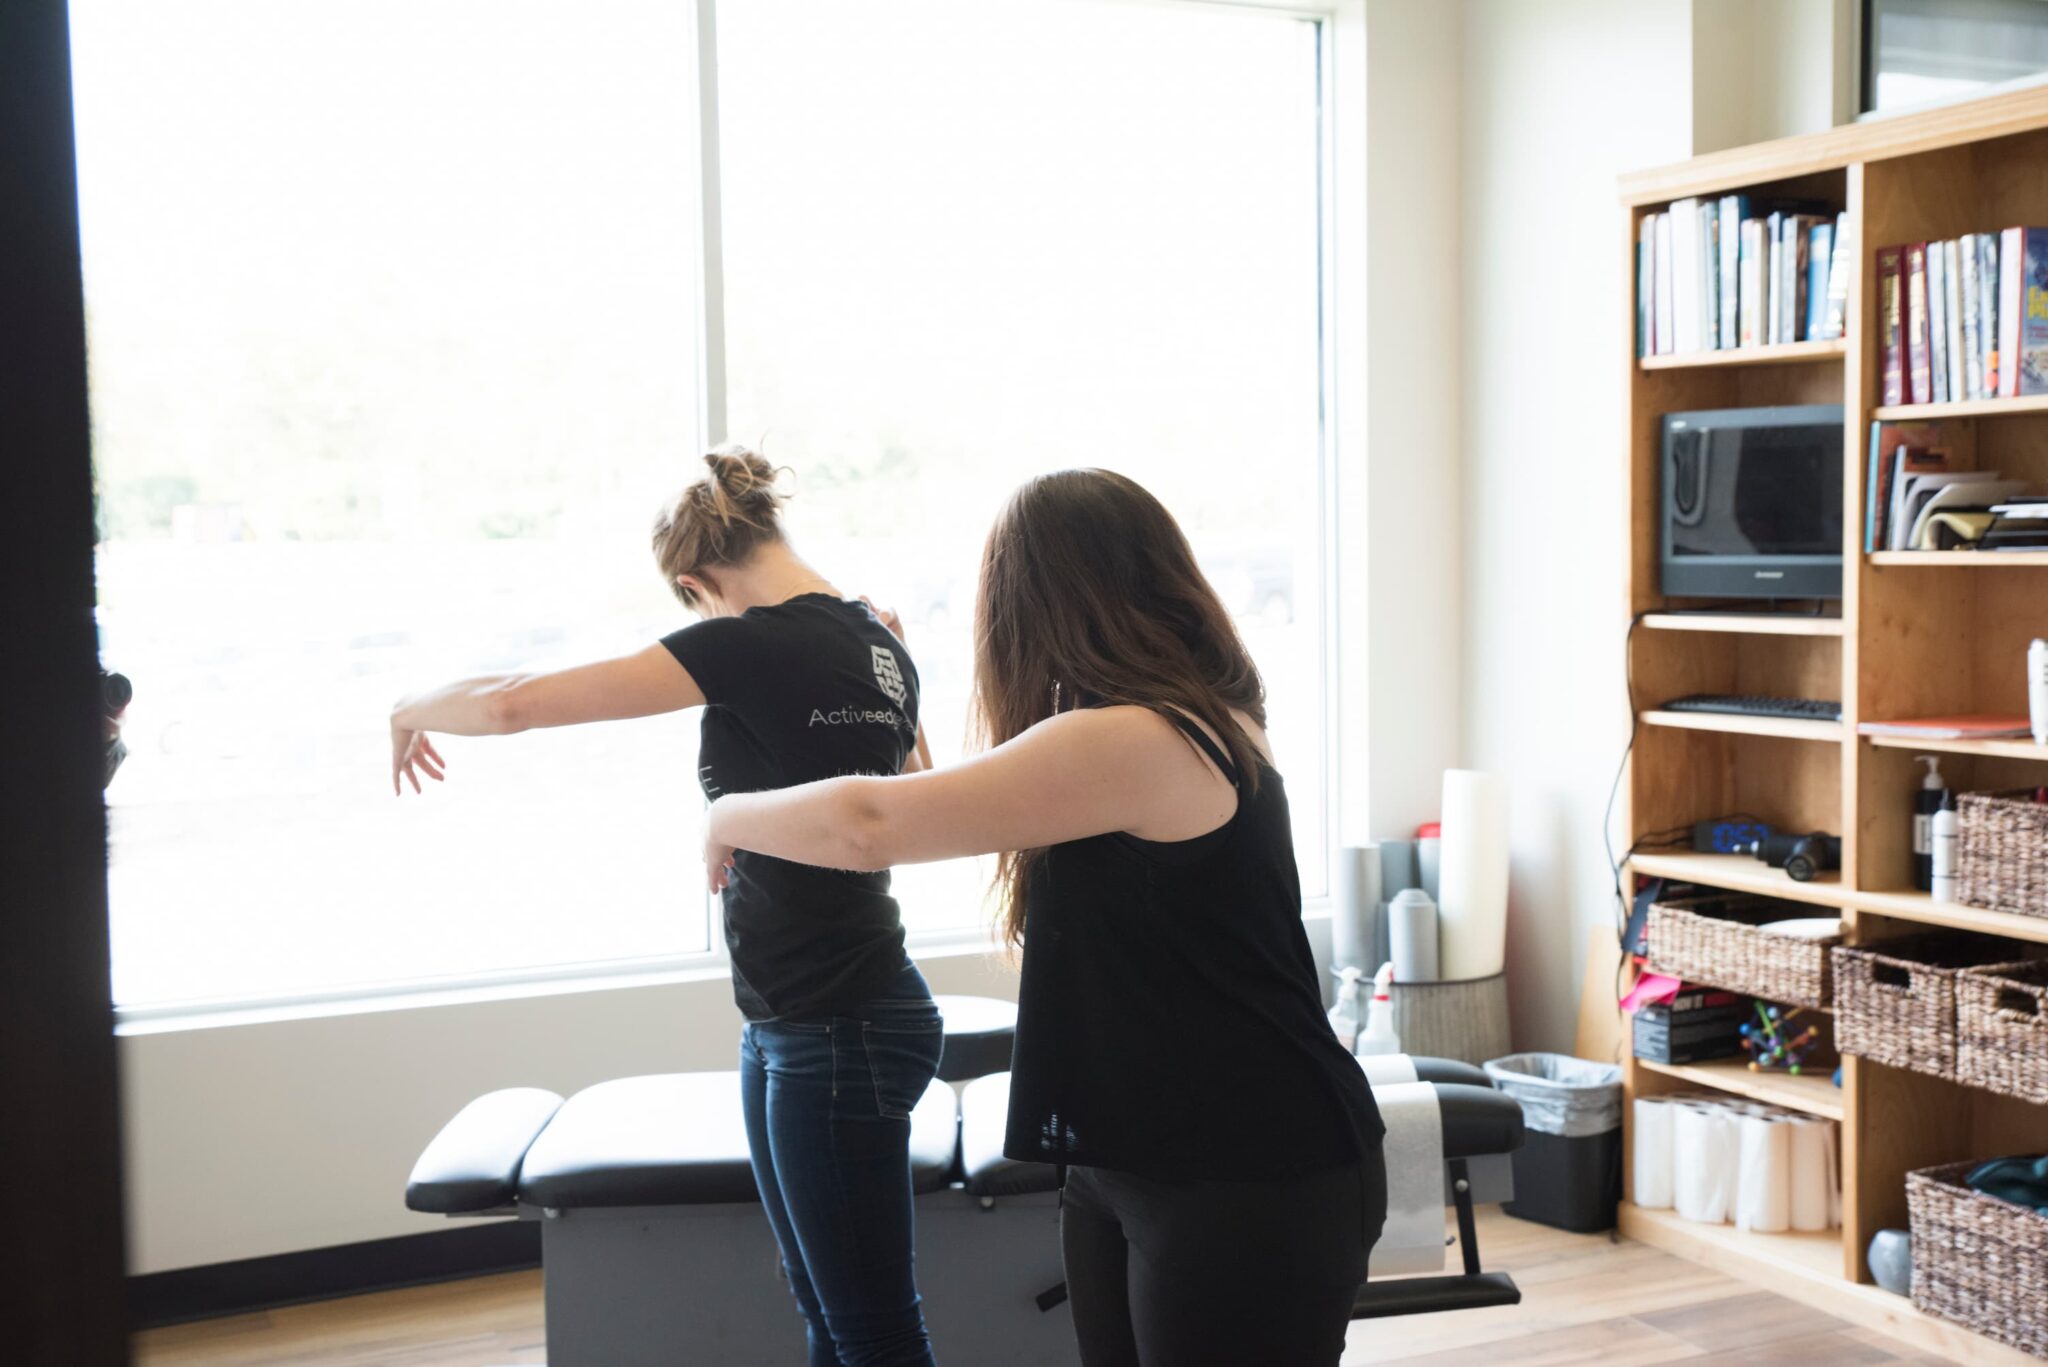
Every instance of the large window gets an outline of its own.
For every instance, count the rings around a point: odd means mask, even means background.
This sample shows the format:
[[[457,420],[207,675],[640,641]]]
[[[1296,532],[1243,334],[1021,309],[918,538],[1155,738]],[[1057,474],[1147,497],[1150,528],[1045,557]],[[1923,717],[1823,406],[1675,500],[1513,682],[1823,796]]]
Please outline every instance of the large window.
[[[710,434],[753,441],[797,472],[792,534],[828,575],[905,613],[940,760],[959,753],[965,722],[971,597],[979,539],[1005,492],[1030,474],[1083,463],[1115,467],[1148,484],[1182,519],[1266,674],[1307,888],[1323,884],[1326,815],[1319,24],[1274,12],[1112,0],[718,0],[718,176],[700,176],[695,14],[677,0],[75,0],[73,23],[95,439],[102,508],[101,621],[105,659],[135,680],[127,762],[110,789],[116,1000],[129,1005],[254,998],[720,953],[696,872],[695,719],[680,717],[449,745],[449,785],[400,803],[383,787],[388,703],[405,688],[470,671],[552,665],[633,648],[686,619],[652,571],[646,525]],[[966,863],[898,872],[914,934],[984,925],[981,873]],[[722,308],[704,333],[700,213],[720,213]],[[721,384],[726,433],[700,431],[699,373]]]
[[[1178,515],[1240,624],[1272,690],[1272,736],[1290,789],[1304,879],[1317,890],[1324,879],[1318,225],[1318,29],[1312,22],[1220,6],[1105,3],[1100,0],[872,0],[823,7],[800,0],[723,0],[719,36],[730,430],[800,471],[794,529],[828,572],[903,609],[926,687],[926,724],[939,758],[957,752],[966,721],[971,603],[980,540],[1006,493],[1032,474],[1083,464],[1113,467],[1147,485]],[[976,869],[963,864],[898,871],[911,924],[968,924],[984,918]]]

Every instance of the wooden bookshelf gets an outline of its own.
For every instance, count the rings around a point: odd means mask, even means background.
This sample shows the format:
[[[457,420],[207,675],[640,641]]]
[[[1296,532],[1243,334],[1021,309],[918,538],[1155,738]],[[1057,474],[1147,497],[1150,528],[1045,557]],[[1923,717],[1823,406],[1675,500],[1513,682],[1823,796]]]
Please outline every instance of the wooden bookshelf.
[[[2048,919],[1943,903],[1909,890],[1914,754],[1942,754],[1949,782],[1960,791],[2048,782],[2048,749],[2024,740],[1936,742],[1858,736],[1859,720],[2022,711],[2025,640],[2048,633],[2048,552],[1862,552],[1865,465],[1872,420],[1940,420],[1967,468],[2001,468],[2036,482],[2048,481],[2048,396],[1899,407],[1883,405],[1873,259],[1878,248],[2048,220],[2048,87],[1706,156],[1624,177],[1618,239],[1630,284],[1616,340],[1626,357],[1628,400],[1625,428],[1629,612],[1640,623],[1628,650],[1638,709],[1691,693],[1747,692],[1841,700],[1840,725],[1643,712],[1625,782],[1628,840],[1741,811],[1785,830],[1830,830],[1844,838],[1840,876],[1802,884],[1750,857],[1652,850],[1629,857],[1632,872],[1778,898],[1839,913],[1851,944],[1927,926],[2048,943]],[[1844,1228],[1827,1234],[1753,1235],[1623,1203],[1621,1232],[1771,1287],[1796,1286],[1802,1299],[1959,1361],[2025,1360],[1871,1285],[1863,1252],[1876,1229],[1906,1225],[1905,1173],[1939,1163],[2048,1150],[2048,1110],[1847,1056],[1839,1091],[1825,1078],[1750,1073],[1740,1062],[1665,1068],[1629,1059],[1623,1072],[1630,1097],[1706,1087],[1840,1121]],[[1839,616],[1800,618],[1685,610],[1658,589],[1660,417],[1671,411],[1834,403],[1844,410],[1843,594]],[[1844,338],[1821,343],[1639,359],[1635,354],[1635,254],[1642,219],[1680,198],[1738,193],[1764,200],[1813,200],[1842,212],[1856,247]]]
[[[1643,370],[1666,370],[1699,367],[1731,366],[1838,361],[1847,355],[1847,340],[1835,339],[1650,356],[1639,359]]]

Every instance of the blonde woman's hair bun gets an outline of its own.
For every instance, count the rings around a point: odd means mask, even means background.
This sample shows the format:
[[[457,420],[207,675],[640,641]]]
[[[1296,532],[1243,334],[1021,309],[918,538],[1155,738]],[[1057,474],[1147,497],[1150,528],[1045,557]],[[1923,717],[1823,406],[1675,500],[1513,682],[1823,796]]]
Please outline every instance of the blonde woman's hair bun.
[[[652,540],[655,557],[666,581],[684,604],[695,607],[694,596],[676,582],[681,575],[708,577],[705,571],[742,564],[764,543],[782,540],[779,517],[788,495],[777,486],[785,467],[777,467],[745,444],[728,443],[703,456],[707,475],[687,486],[656,518]]]

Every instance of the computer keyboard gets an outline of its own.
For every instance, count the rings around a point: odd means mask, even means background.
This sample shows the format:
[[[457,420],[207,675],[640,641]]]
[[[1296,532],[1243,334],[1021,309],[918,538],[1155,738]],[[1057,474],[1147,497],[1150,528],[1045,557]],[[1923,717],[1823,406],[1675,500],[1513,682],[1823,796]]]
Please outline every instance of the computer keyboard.
[[[1842,708],[1838,701],[1750,695],[1721,695],[1701,694],[1682,697],[1665,703],[1662,709],[1668,711],[1729,714],[1802,720],[1840,721]]]

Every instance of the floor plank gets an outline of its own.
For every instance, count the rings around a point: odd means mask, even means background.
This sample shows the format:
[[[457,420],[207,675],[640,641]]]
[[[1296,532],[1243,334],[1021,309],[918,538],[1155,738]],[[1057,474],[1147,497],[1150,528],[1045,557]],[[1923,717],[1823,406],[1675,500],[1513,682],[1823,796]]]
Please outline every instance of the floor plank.
[[[1480,1212],[1480,1241],[1488,1266],[1512,1272],[1525,1295],[1520,1306],[1361,1322],[1348,1333],[1345,1367],[1395,1363],[1450,1367],[1556,1367],[1597,1362],[1607,1367],[1668,1362],[1770,1364],[1929,1364],[1944,1360],[1662,1251],[1603,1235],[1575,1235],[1516,1220],[1490,1208]],[[518,1272],[151,1330],[134,1339],[136,1367],[534,1367],[545,1362],[540,1273]]]

